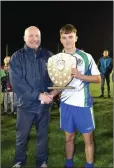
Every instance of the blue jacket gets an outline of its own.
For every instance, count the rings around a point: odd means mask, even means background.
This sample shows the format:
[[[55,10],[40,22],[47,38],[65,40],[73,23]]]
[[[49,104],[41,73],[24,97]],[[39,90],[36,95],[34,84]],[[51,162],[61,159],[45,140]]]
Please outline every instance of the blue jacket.
[[[113,66],[113,62],[112,58],[108,56],[109,57],[104,58],[106,57],[101,57],[98,62],[98,68],[101,74],[101,76],[111,75],[109,74],[112,72]]]
[[[21,49],[14,53],[11,58],[9,71],[11,84],[14,92],[16,93],[17,98],[15,104],[20,109],[24,109],[28,111],[32,111],[34,112],[39,108],[43,111],[47,109],[48,109],[49,105],[45,104],[41,104],[40,100],[38,100],[39,96],[39,94],[45,92],[49,92],[48,88],[46,87],[51,86],[52,86],[52,83],[48,75],[47,68],[47,62],[49,57],[53,54],[45,49],[39,48],[37,52],[35,53],[33,49],[30,48],[25,45],[24,48]]]

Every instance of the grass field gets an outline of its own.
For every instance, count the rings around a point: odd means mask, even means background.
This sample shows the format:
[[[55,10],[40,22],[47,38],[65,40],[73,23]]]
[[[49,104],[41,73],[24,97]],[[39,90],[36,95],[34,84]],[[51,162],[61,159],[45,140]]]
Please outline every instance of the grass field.
[[[113,109],[113,98],[107,99],[109,98],[101,99],[97,98],[100,94],[100,85],[98,84],[91,84],[90,89],[91,87],[91,95],[93,96],[94,100],[94,112],[96,124],[96,129],[94,133],[96,150],[95,151],[95,167],[103,168],[104,167],[108,168],[109,167],[113,167]],[[52,110],[51,115],[51,120],[49,130],[49,165],[48,163],[49,168],[53,168],[55,167],[62,168],[64,165],[64,160],[65,156],[64,151],[64,134],[59,128],[59,112],[57,108],[56,108]],[[16,116],[2,116],[1,121],[1,136],[1,146],[1,151],[2,157],[1,155],[2,168],[7,168],[12,166],[12,161],[14,156],[15,148],[15,130]],[[30,134],[30,140],[28,144],[28,155],[26,168],[27,167],[35,168],[35,164],[36,144],[36,138],[34,126],[33,127]],[[77,132],[76,147],[76,151],[74,159],[75,163],[75,167],[79,167],[80,168],[84,166],[85,162],[84,148],[84,144],[82,138],[82,136],[78,133]],[[112,96],[112,85],[111,87],[111,98]]]

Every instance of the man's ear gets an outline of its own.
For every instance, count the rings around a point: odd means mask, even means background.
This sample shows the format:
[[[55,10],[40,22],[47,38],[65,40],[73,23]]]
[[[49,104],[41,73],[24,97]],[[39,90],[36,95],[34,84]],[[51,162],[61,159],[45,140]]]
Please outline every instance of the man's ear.
[[[78,36],[76,36],[76,43],[78,39]]]
[[[23,36],[23,39],[25,43],[25,36]]]
[[[60,38],[60,42],[62,43],[61,36]]]

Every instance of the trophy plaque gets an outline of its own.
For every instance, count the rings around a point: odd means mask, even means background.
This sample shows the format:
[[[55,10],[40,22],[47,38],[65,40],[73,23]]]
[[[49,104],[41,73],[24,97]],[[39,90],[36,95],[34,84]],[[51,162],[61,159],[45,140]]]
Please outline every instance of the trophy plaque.
[[[72,54],[63,53],[59,53],[55,55],[54,55],[48,59],[47,68],[49,76],[54,85],[53,87],[48,87],[48,89],[75,89],[75,87],[69,86],[68,85],[71,81],[74,78],[71,75],[72,71],[72,68],[76,68],[76,58],[71,55]]]

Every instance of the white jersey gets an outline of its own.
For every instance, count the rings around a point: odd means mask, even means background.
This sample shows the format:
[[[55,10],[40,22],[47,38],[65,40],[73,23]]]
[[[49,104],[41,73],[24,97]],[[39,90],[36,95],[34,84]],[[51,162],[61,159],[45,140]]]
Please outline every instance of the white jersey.
[[[89,88],[89,82],[85,82],[79,79],[73,78],[71,82],[67,85],[75,87],[75,89],[66,89],[62,91],[60,99],[62,100],[60,101],[70,105],[82,107],[89,107],[93,105],[92,99],[90,95]],[[90,54],[85,52],[81,50],[79,50],[72,56],[76,57],[77,63],[77,68],[80,73],[86,75],[100,75],[100,73],[95,62],[93,58]]]

